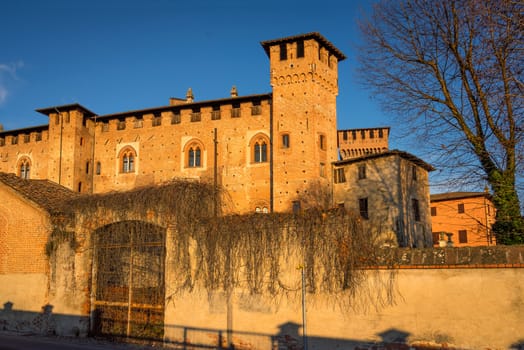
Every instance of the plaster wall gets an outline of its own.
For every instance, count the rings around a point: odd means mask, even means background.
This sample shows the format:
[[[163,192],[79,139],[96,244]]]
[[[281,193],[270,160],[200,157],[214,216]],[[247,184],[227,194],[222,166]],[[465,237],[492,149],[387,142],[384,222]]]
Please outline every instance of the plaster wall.
[[[401,247],[432,247],[430,208],[429,210],[429,187],[428,172],[415,164],[397,155],[387,156],[361,160],[342,165],[345,175],[345,181],[334,184],[334,202],[360,215],[359,199],[367,197],[368,209],[368,221],[375,232],[383,237],[386,243],[397,245]],[[418,200],[419,220],[415,220],[412,200]],[[359,180],[359,167],[365,167],[365,177]]]
[[[524,323],[524,269],[401,269],[396,276],[394,304],[375,309],[364,294],[354,300],[355,309],[341,309],[324,298],[307,295],[307,333],[311,349],[331,349],[336,348],[353,349],[364,344],[398,341],[398,336],[411,345],[419,342],[455,346],[467,349],[507,349],[521,340]],[[184,342],[182,329],[191,330],[192,336],[184,341],[211,344],[218,339],[218,334],[227,334],[229,318],[233,342],[237,345],[243,343],[260,349],[271,339],[302,342],[302,311],[299,293],[290,294],[291,299],[258,300],[237,290],[228,309],[227,297],[223,294],[191,293],[181,295],[166,306],[166,321],[165,332],[166,340]],[[376,275],[370,271],[369,282],[373,285]],[[300,273],[296,272],[296,286],[300,286]]]

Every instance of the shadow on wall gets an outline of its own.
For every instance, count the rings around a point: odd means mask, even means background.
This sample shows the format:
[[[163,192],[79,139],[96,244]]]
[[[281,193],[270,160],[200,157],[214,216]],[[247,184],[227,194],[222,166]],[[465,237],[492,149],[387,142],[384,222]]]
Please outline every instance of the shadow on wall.
[[[518,341],[510,346],[510,349],[513,350],[524,350],[524,339],[522,339]]]
[[[8,301],[3,304],[3,309],[0,309],[0,330],[7,331],[45,335],[85,336],[89,328],[89,317],[85,316],[77,316],[53,313],[53,306],[49,304],[44,305],[41,312],[34,312],[14,309],[12,302]]]
[[[256,333],[231,331],[170,325],[166,326],[166,342],[178,349],[190,350],[205,349],[224,349],[247,350],[257,349],[264,350],[305,350],[300,323],[287,322],[279,326],[279,332],[275,335]],[[382,339],[378,341],[359,339],[348,339],[307,336],[307,349],[324,350],[340,349],[355,350],[434,350],[438,349],[459,350],[446,342],[440,344],[432,340],[425,341],[409,342],[410,333],[396,329],[388,329],[376,335]]]
[[[166,325],[164,342],[169,346],[174,346],[178,349],[191,350],[205,349],[266,350],[304,350],[304,339],[302,334],[301,325],[293,322],[287,322],[280,325],[277,335],[220,329],[190,327],[179,325]],[[89,317],[58,314],[52,312],[53,306],[48,304],[43,306],[41,313],[13,309],[13,303],[8,301],[0,311],[0,331],[8,331],[28,334],[78,336],[85,337],[89,328]],[[433,339],[425,341],[409,342],[410,333],[402,330],[394,329],[389,329],[376,334],[382,339],[378,341],[361,339],[348,339],[307,336],[307,348],[319,350],[343,349],[364,350],[431,350],[438,349],[459,350],[446,342],[440,344]],[[524,339],[520,339],[509,347],[513,350],[524,350]],[[133,338],[129,341],[145,341],[158,342],[158,339]],[[111,335],[98,334],[103,336],[114,337]]]

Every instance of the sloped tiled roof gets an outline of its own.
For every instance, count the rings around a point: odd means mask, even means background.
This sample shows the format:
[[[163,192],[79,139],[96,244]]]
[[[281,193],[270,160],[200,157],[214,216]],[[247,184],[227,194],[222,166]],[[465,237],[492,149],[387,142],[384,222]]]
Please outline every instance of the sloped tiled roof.
[[[61,204],[65,201],[79,196],[79,194],[49,180],[26,180],[19,177],[14,174],[0,172],[0,182],[11,188],[25,198],[35,203],[50,213],[55,213],[60,211]]]
[[[470,198],[481,197],[485,197],[489,199],[490,199],[490,194],[486,192],[449,192],[445,193],[435,194],[430,195],[430,201],[432,202],[449,200],[460,199]]]
[[[335,55],[339,61],[345,60],[346,56],[328,40],[318,32],[311,32],[309,33],[291,36],[286,37],[273,40],[264,41],[260,43],[269,57],[269,48],[274,45],[277,45],[281,43],[291,42],[301,40],[315,39],[319,42]]]
[[[410,161],[428,171],[433,171],[436,169],[432,166],[414,155],[404,151],[396,150],[384,151],[386,152],[376,153],[370,154],[359,157],[347,159],[342,160],[334,162],[334,165],[339,165],[350,164],[362,161],[373,159],[386,157],[391,156],[398,156],[409,161]]]

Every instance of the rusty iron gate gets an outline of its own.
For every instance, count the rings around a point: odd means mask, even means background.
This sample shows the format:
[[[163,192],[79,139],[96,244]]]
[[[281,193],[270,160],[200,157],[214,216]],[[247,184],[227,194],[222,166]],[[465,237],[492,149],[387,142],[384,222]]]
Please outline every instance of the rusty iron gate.
[[[102,227],[95,232],[95,248],[94,255],[95,263],[93,292],[94,300],[93,321],[92,331],[94,335],[107,337],[149,339],[158,340],[162,339],[164,330],[164,296],[165,292],[164,271],[165,249],[165,229],[155,225],[138,221],[124,221]]]

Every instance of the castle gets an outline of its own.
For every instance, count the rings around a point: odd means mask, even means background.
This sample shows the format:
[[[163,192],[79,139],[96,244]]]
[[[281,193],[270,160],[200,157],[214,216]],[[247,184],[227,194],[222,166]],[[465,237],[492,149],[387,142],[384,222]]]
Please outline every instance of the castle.
[[[407,152],[388,149],[389,128],[336,130],[337,65],[345,56],[317,32],[262,42],[270,61],[271,93],[241,97],[233,87],[228,98],[196,102],[190,89],[185,99],[173,99],[165,106],[100,116],[78,103],[37,110],[50,118],[47,125],[0,132],[0,294],[3,298],[0,320],[3,330],[78,336],[90,334],[140,336],[144,328],[165,342],[186,347],[227,348],[230,344],[239,349],[299,348],[301,334],[315,349],[376,348],[380,342],[406,347],[408,338],[459,344],[465,348],[506,347],[523,342],[517,337],[524,316],[515,305],[522,302],[523,247],[471,247],[451,249],[432,249],[431,214],[449,221],[448,212],[440,208],[442,201],[465,216],[478,209],[478,201],[468,202],[461,198],[434,198],[433,210],[430,205],[428,173],[434,168]],[[181,214],[187,221],[169,220],[170,211],[110,212],[116,202],[137,199],[127,193],[112,193],[113,200],[104,207],[89,197],[98,212],[76,210],[74,217],[62,222],[63,204],[82,195],[121,192],[148,185],[150,190],[164,190],[154,186],[176,178],[212,183],[225,189],[231,198],[229,213],[280,212],[299,210],[311,200],[329,200],[328,207],[341,207],[360,216],[356,221],[382,234],[384,245],[424,249],[387,249],[393,264],[363,270],[367,277],[354,297],[355,308],[347,309],[330,304],[329,295],[304,289],[304,261],[300,255],[304,241],[292,246],[276,244],[270,248],[282,258],[274,259],[258,248],[249,261],[254,267],[266,260],[278,261],[279,284],[285,295],[267,300],[264,294],[247,292],[239,288],[230,293],[186,282],[201,261],[202,251],[193,239],[181,239],[180,228],[190,230],[195,208]],[[300,313],[300,291],[303,290],[308,329]],[[382,287],[391,286],[399,297],[388,305],[389,293]],[[214,237],[219,243],[224,236],[205,231],[202,237]],[[245,259],[236,271],[245,281]],[[328,253],[326,261],[334,265],[342,263]],[[228,238],[240,245],[242,233]],[[141,240],[134,240],[137,231],[144,233]],[[313,259],[321,249],[314,245]],[[331,265],[316,264],[322,270]],[[256,244],[261,236],[252,235]]]
[[[347,57],[319,33],[308,33],[260,43],[269,58],[271,93],[240,96],[234,86],[227,98],[205,101],[195,100],[192,90],[188,90],[185,98],[171,98],[166,106],[100,115],[77,103],[36,109],[50,119],[47,125],[0,132],[0,172],[13,173],[24,179],[46,179],[80,193],[101,193],[126,190],[165,182],[175,178],[193,179],[215,183],[226,190],[230,198],[228,211],[234,213],[291,211],[300,207],[302,199],[314,194],[314,189],[320,187],[330,194],[331,206],[341,205],[358,212],[366,219],[388,220],[389,231],[394,231],[403,245],[431,246],[428,173],[432,166],[404,152],[388,153],[389,128],[346,130],[337,131],[336,99],[338,94],[338,64]],[[376,159],[388,158],[387,162],[374,170],[369,165],[367,179],[362,178],[362,173],[350,175],[352,164],[370,162],[370,158]],[[391,167],[392,157],[402,159],[414,167]],[[386,182],[369,179],[393,171]],[[344,184],[346,178],[361,179],[351,188]],[[387,196],[376,196],[378,188],[395,192]],[[400,182],[418,173],[418,181]],[[403,235],[415,235],[419,238],[403,239]],[[385,208],[386,216],[379,211]]]

